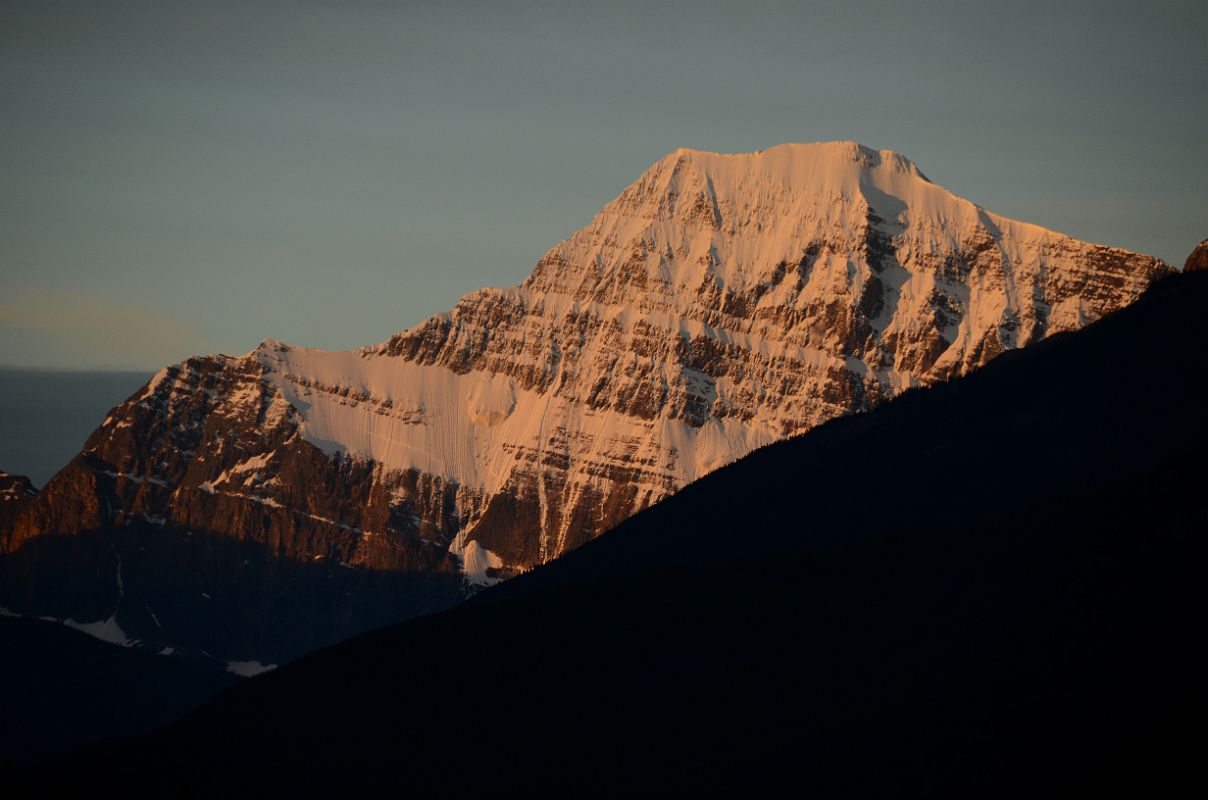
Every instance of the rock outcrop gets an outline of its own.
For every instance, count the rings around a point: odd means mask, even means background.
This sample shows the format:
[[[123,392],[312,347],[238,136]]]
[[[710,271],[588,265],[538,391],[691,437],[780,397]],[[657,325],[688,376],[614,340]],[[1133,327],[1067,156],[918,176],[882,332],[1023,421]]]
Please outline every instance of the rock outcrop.
[[[1190,272],[1204,270],[1208,270],[1208,238],[1197,246],[1188,257],[1185,262],[1183,269],[1184,272]]]
[[[11,529],[12,523],[18,514],[33,498],[37,492],[31,481],[26,476],[14,475],[0,470],[0,536],[7,530]]]

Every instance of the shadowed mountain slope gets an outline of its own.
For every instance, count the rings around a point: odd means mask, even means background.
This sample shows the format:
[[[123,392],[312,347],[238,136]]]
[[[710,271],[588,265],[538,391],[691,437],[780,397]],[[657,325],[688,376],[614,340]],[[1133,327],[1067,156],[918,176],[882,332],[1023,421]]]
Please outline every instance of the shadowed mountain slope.
[[[1076,791],[1125,796],[1184,788],[1201,751],[1205,701],[1202,629],[1206,471],[1204,308],[1208,307],[1208,272],[1163,279],[1135,304],[1078,333],[1057,336],[956,381],[905,395],[870,413],[840,419],[713,473],[571,554],[489,591],[456,609],[357,637],[226,691],[182,721],[147,737],[9,776],[39,783],[49,777],[121,791],[183,789],[197,796],[390,786],[421,794],[545,793],[606,794],[670,787],[699,793],[760,791],[783,785],[822,796],[1011,795]]]
[[[0,617],[0,683],[4,688],[3,712],[0,716],[0,761],[29,758],[107,738],[140,734],[167,723],[239,679],[214,664],[197,663],[108,644],[82,632],[45,621]]]

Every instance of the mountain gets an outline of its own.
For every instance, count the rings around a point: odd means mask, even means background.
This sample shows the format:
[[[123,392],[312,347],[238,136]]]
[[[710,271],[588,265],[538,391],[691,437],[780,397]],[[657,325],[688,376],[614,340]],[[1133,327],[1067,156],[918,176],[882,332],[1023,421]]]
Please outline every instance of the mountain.
[[[355,794],[390,788],[446,796],[624,795],[651,788],[708,795],[793,790],[817,796],[1202,796],[1206,664],[1201,615],[1206,600],[1203,486],[1208,477],[1202,313],[1208,302],[1208,272],[1163,279],[1135,304],[1079,332],[1059,335],[948,384],[907,393],[875,410],[838,419],[718,470],[575,552],[489,590],[452,610],[360,636],[226,691],[180,722],[149,736],[9,775],[13,781],[76,780],[90,788],[202,797],[329,790]]]
[[[105,643],[88,634],[49,622],[0,616],[0,684],[5,687],[4,713],[0,717],[0,762],[34,757],[78,747],[97,740],[141,734],[167,723],[239,679],[213,664],[197,663]]]
[[[1203,270],[1208,270],[1208,239],[1198,245],[1188,257],[1183,268],[1183,272],[1189,272]]]
[[[548,252],[521,286],[471,292],[453,309],[375,346],[335,354],[267,341],[247,355],[194,358],[164,370],[108,416],[73,461],[53,478],[3,532],[0,603],[16,611],[77,619],[111,619],[146,646],[202,649],[228,659],[279,662],[361,630],[451,605],[473,589],[553,560],[711,471],[757,448],[844,414],[870,409],[900,392],[965,374],[1004,352],[1086,324],[1130,303],[1170,268],[1154,258],[1085,242],[990,213],[932,183],[905,157],[848,142],[778,147],[742,156],[678,150],[656,163],[580,231]]]

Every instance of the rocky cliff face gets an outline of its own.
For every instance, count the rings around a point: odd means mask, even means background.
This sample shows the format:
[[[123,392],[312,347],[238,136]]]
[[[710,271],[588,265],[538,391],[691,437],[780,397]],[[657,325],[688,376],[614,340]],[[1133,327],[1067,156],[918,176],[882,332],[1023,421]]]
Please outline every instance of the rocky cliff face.
[[[1192,252],[1188,257],[1183,268],[1183,272],[1191,272],[1195,271],[1208,270],[1208,240],[1203,240]]]
[[[140,563],[159,603],[179,608],[182,620],[213,619],[213,607],[160,586],[164,569],[144,554],[174,541],[172,562],[197,595],[235,594],[225,625],[237,634],[186,639],[236,657],[281,658],[363,627],[449,604],[468,586],[487,583],[557,557],[708,472],[757,448],[838,415],[868,409],[903,390],[964,374],[1003,352],[1086,324],[1129,303],[1169,268],[1158,260],[998,217],[931,183],[903,156],[847,143],[783,146],[744,156],[678,150],[655,164],[583,229],[551,250],[517,288],[473,292],[452,309],[380,344],[344,354],[302,349],[270,341],[245,356],[196,358],[167,369],[109,415],[79,456],[18,513],[3,535],[8,567],[0,603],[30,611],[50,601],[36,580],[52,549],[90,548],[104,556],[70,556],[114,585],[91,593],[85,613],[127,620],[145,641],[172,641],[181,625],[151,624],[131,592],[130,563]],[[288,607],[301,587],[326,599],[310,604],[325,621],[307,641],[273,640],[272,624],[307,627]],[[231,586],[268,580],[252,600]],[[249,569],[217,563],[237,552]]]
[[[11,528],[12,523],[20,512],[33,498],[36,494],[36,490],[28,478],[0,471],[0,533]]]

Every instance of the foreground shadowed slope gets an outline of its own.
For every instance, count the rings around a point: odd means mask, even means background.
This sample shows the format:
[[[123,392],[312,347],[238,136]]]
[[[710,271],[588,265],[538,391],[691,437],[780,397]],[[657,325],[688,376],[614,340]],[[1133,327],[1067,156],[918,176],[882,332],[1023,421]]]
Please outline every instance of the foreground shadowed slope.
[[[3,688],[3,711],[0,715],[0,761],[26,758],[89,743],[103,738],[136,735],[167,723],[239,679],[215,665],[189,662],[173,657],[155,655],[102,642],[91,636],[50,622],[0,617],[0,684]]]
[[[761,451],[698,482],[557,562],[519,577],[451,611],[359,637],[227,691],[181,722],[142,740],[48,765],[19,777],[107,783],[115,791],[188,788],[197,796],[386,784],[421,794],[527,790],[614,794],[631,788],[748,791],[784,783],[806,793],[891,796],[966,790],[978,796],[1073,789],[1123,795],[1187,779],[1201,746],[1205,696],[1201,609],[1204,605],[1205,356],[1204,309],[1208,307],[1208,272],[1165,279],[1136,304],[1087,329],[999,359],[978,373]]]

